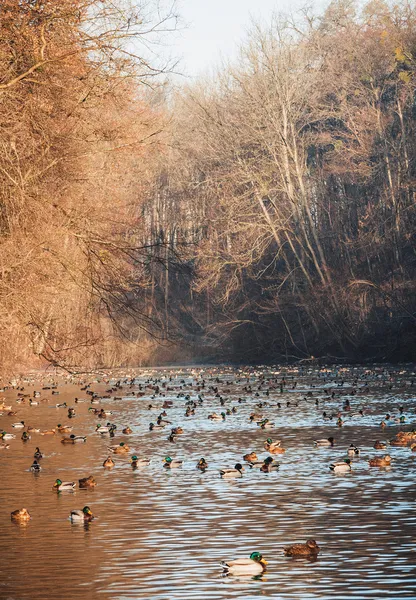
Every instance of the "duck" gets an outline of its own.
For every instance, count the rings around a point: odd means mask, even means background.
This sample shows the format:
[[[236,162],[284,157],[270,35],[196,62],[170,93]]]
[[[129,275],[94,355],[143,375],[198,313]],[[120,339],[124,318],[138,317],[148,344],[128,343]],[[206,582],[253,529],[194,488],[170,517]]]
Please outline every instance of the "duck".
[[[31,471],[36,473],[41,471],[41,467],[38,463],[37,460],[34,460],[30,468]]]
[[[360,454],[360,450],[353,444],[351,444],[347,451],[348,455],[353,457],[355,456],[359,456]]]
[[[96,486],[96,482],[93,476],[91,475],[88,477],[82,478],[78,480],[79,484],[79,488],[82,489],[92,488]]]
[[[54,482],[53,489],[56,491],[74,491],[76,486],[75,487],[75,482],[63,482],[59,479],[56,479],[55,484]]]
[[[243,456],[243,460],[247,462],[254,462],[258,460],[257,454],[254,452],[252,452]]]
[[[349,458],[346,458],[343,462],[339,462],[333,463],[328,467],[335,473],[346,473],[347,471],[351,471],[351,462]]]
[[[67,407],[67,403],[65,402],[63,403],[57,404],[55,405],[57,409],[58,408],[65,408]]]
[[[107,434],[110,432],[110,428],[107,426],[102,426],[101,424],[97,424],[95,431],[97,433],[103,434]]]
[[[350,459],[346,459],[342,462],[340,462],[332,463],[329,468],[335,473],[341,473],[351,471],[351,463]]]
[[[152,421],[149,425],[149,430],[152,431],[156,430],[160,430],[164,429],[165,426],[163,425],[155,425]]]
[[[57,431],[58,429],[59,433],[70,433],[73,429],[73,427],[71,426],[59,424],[57,426]]]
[[[412,443],[414,444],[411,444],[410,449],[412,452],[416,452],[416,443]]]
[[[15,428],[24,428],[25,426],[25,425],[24,421],[20,421],[22,422],[17,422],[12,424],[12,427]]]
[[[330,438],[324,439],[315,440],[314,444],[318,447],[333,447],[335,442],[334,438],[332,437],[328,437]]]
[[[409,439],[404,437],[398,438],[397,437],[389,441],[391,447],[392,446],[406,446],[408,445],[410,440]]]
[[[172,459],[171,457],[167,456],[164,460],[164,467],[170,469],[182,467],[183,463],[183,461],[182,460]]]
[[[137,455],[133,455],[131,458],[131,462],[132,468],[135,468],[145,466],[149,466],[150,464],[150,459],[144,458],[138,458]]]
[[[223,478],[240,478],[242,477],[242,473],[244,469],[240,463],[237,463],[234,468],[232,468],[224,469],[220,470],[220,476]]]
[[[369,463],[370,467],[387,467],[391,465],[391,459],[390,455],[385,455],[381,457],[375,457],[369,460]]]
[[[30,440],[31,438],[31,437],[25,430],[22,434],[21,439],[22,441],[26,442]]]
[[[108,456],[103,463],[103,467],[106,468],[113,468],[115,465],[115,463],[113,459],[109,456]]]
[[[45,430],[41,432],[41,435],[55,435],[56,433],[55,429],[50,429],[52,430]]]
[[[69,517],[72,522],[90,522],[95,518],[91,510],[88,506],[86,506],[81,510],[72,510],[69,516]]]
[[[17,509],[11,512],[11,519],[13,520],[25,522],[29,521],[32,518],[26,508],[20,508],[22,509]]]
[[[208,464],[204,458],[200,458],[196,466],[196,468],[202,471],[204,471],[208,468]]]
[[[275,453],[275,449],[281,448],[280,447],[281,443],[280,439],[273,442],[272,438],[267,438],[265,442],[264,443],[264,449],[271,453]]]
[[[275,463],[273,458],[271,457],[267,457],[264,462],[262,466],[260,467],[260,471],[263,472],[269,473],[270,472],[277,471],[279,468],[279,463]]]
[[[86,436],[76,436],[73,434],[72,434],[68,437],[64,437],[61,439],[61,443],[66,444],[72,444],[80,442],[86,442]]]
[[[1,434],[2,439],[4,440],[8,440],[15,439],[16,436],[14,434],[10,434],[3,431]]]
[[[286,556],[297,557],[315,557],[319,554],[320,549],[315,540],[310,539],[304,544],[300,543],[289,546],[284,548],[283,551]]]
[[[122,432],[123,434],[128,435],[132,434],[133,432],[129,426],[128,426],[122,430]]]
[[[27,428],[27,432],[32,433],[40,433],[40,429],[39,428],[35,428],[31,426],[28,426]]]
[[[271,429],[275,427],[275,423],[269,421],[269,419],[265,419],[259,423],[260,427],[263,429]]]
[[[221,421],[225,420],[225,416],[226,416],[224,412],[222,412],[219,416],[217,413],[213,413],[207,417],[211,420],[214,421]]]
[[[40,447],[36,447],[35,449],[34,458],[37,460],[39,460],[43,458],[43,456],[39,448]]]
[[[108,450],[116,454],[122,454],[130,452],[130,447],[123,442],[120,442],[120,444],[115,446],[112,446],[108,447]]]
[[[184,431],[182,427],[176,427],[171,430],[173,435],[180,435],[184,433]]]
[[[1,444],[0,442],[0,450],[5,450],[10,449],[10,445],[2,442]]]
[[[241,558],[229,561],[222,561],[221,564],[223,567],[225,573],[237,575],[259,575],[266,570],[267,563],[260,552],[252,552],[249,558]]]
[[[376,440],[373,447],[375,449],[386,449],[387,445],[385,442],[382,442],[378,440]]]

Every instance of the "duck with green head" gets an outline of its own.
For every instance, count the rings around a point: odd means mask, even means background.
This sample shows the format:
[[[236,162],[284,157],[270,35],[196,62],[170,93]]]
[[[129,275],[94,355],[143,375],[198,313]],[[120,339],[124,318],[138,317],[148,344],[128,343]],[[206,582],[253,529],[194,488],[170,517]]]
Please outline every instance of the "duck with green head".
[[[172,469],[182,467],[183,463],[183,461],[182,460],[172,459],[171,457],[167,456],[164,460],[164,467],[168,469]]]
[[[140,458],[136,455],[131,456],[131,465],[133,469],[135,469],[139,467],[146,466],[150,465],[150,459],[144,458]]]
[[[221,564],[223,567],[225,573],[236,575],[259,575],[266,570],[267,563],[260,552],[252,552],[249,558],[244,558],[228,561],[223,561]]]
[[[91,510],[88,506],[86,506],[81,510],[72,510],[69,517],[72,522],[75,523],[86,523],[90,522],[95,518]]]
[[[120,444],[116,446],[114,446],[108,447],[108,450],[116,454],[122,454],[129,453],[130,451],[130,449],[128,445],[123,442],[120,442]]]
[[[76,486],[75,487],[75,482],[63,482],[59,479],[56,479],[52,489],[59,492],[64,491],[74,491]]]

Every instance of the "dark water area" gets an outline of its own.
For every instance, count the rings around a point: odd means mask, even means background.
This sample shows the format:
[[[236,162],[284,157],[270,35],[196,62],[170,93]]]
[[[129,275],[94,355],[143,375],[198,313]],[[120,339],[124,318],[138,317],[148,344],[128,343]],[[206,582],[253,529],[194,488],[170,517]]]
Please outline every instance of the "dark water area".
[[[93,375],[89,391],[111,396],[92,406],[113,412],[107,418],[98,418],[89,410],[91,398],[77,378],[34,375],[12,383],[0,396],[17,414],[9,417],[6,409],[0,409],[0,430],[16,435],[0,453],[0,599],[18,600],[73,599],[196,599],[217,600],[237,598],[326,599],[416,598],[416,571],[415,452],[408,446],[387,446],[387,450],[374,450],[375,440],[390,441],[398,432],[416,429],[416,375],[412,367],[281,368],[277,367],[151,369]],[[221,479],[218,469],[234,467],[251,450],[264,460],[268,455],[262,444],[269,437],[280,440],[285,453],[273,456],[281,465],[277,472],[263,473],[246,465],[242,478],[234,480]],[[268,562],[267,570],[258,580],[248,576],[223,576],[220,561],[249,556],[254,551],[260,551]],[[74,434],[87,436],[87,443],[61,444],[64,434],[46,435],[32,432],[29,442],[21,441],[22,430],[11,425],[22,420],[31,427],[49,430],[59,423],[72,425]],[[322,549],[316,561],[285,557],[282,547],[314,538]],[[91,475],[97,480],[96,488],[57,493],[51,489],[55,480],[72,481]],[[352,458],[352,472],[336,475],[328,468],[331,463],[344,460],[351,442],[360,449],[360,455]],[[113,455],[116,467],[107,471],[102,465],[110,446],[124,441],[132,450],[125,455]],[[71,523],[68,517],[72,509],[81,509],[87,504],[97,518],[88,525]],[[173,401],[164,418],[172,422],[162,430],[149,431],[149,422],[155,423],[165,400]],[[391,468],[370,468],[368,459],[388,453],[392,458]],[[27,507],[32,519],[25,525],[10,520],[11,510]],[[276,424],[273,429],[262,429],[248,417],[255,411]],[[96,425],[109,421],[118,425],[113,438],[95,432]],[[44,454],[39,475],[30,471],[36,445]],[[167,455],[184,461],[182,468],[167,471],[162,464]],[[133,454],[150,459],[150,465],[133,470],[129,460]],[[41,393],[37,406],[29,406],[29,398],[18,404],[18,392],[32,397],[35,390]],[[334,436],[335,447],[315,447],[314,440]],[[207,416],[234,408],[238,411],[227,415],[223,421],[211,421]],[[172,426],[184,428],[174,444],[167,440]],[[56,408],[56,404],[65,402],[76,410],[76,417],[68,419],[66,408]],[[186,403],[196,400],[195,414],[185,418]],[[209,463],[204,474],[195,468],[201,456]],[[41,388],[56,382],[59,395]],[[387,412],[391,415],[384,429],[379,426]],[[128,424],[134,432],[130,436],[120,433]],[[342,428],[336,425],[339,410],[343,420]],[[122,386],[109,393],[119,379]],[[334,418],[324,420],[323,411]],[[406,422],[397,422],[401,413]],[[159,392],[147,385],[160,386]]]

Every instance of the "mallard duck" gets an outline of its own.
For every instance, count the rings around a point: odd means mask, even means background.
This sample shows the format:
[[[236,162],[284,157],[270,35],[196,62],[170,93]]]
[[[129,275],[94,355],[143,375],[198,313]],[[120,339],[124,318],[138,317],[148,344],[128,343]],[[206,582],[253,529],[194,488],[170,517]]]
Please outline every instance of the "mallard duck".
[[[35,428],[31,426],[28,426],[27,428],[27,432],[32,433],[40,433],[40,429],[39,428]]]
[[[28,433],[24,431],[22,434],[21,439],[22,441],[26,442],[30,440],[31,438],[31,437]]]
[[[353,444],[351,444],[347,451],[349,456],[353,456],[352,457],[361,455],[360,454],[360,450]]]
[[[389,455],[385,455],[382,457],[375,457],[369,460],[369,463],[370,467],[387,467],[391,465],[391,458]]]
[[[3,440],[8,440],[15,439],[16,436],[14,434],[10,434],[2,431],[1,436]]]
[[[211,420],[214,421],[221,421],[225,420],[225,416],[226,416],[224,412],[222,412],[219,416],[217,413],[213,413],[207,417]]]
[[[286,556],[299,557],[315,557],[319,554],[320,549],[315,540],[310,539],[304,544],[295,544],[284,548],[283,551]]]
[[[59,479],[56,479],[55,484],[54,482],[53,489],[56,491],[74,491],[75,487],[76,487],[75,482],[63,482]]]
[[[220,476],[223,478],[241,478],[242,476],[242,471],[244,470],[241,464],[237,463],[234,468],[224,469],[220,470]]]
[[[11,513],[11,518],[12,520],[21,521],[28,521],[32,518],[26,508],[20,508],[22,509],[17,509],[12,512]]]
[[[208,464],[204,458],[201,458],[198,462],[196,466],[196,468],[202,471],[204,471],[208,468]]]
[[[3,450],[10,449],[10,445],[2,442],[1,444],[0,442],[0,450]]]
[[[20,421],[22,422],[17,422],[12,424],[12,427],[15,428],[24,428],[25,426],[25,425],[24,421]]]
[[[67,403],[65,402],[63,403],[57,404],[55,405],[57,409],[58,408],[65,408],[67,407]]]
[[[96,486],[96,482],[93,476],[91,475],[88,477],[79,479],[79,488],[82,489],[92,488]]]
[[[155,424],[151,422],[149,425],[149,430],[152,431],[156,430],[160,430],[164,429],[165,426],[163,425],[155,425]]]
[[[407,438],[397,438],[397,437],[389,441],[391,447],[392,446],[407,446],[409,443],[411,441]]]
[[[70,433],[73,429],[73,427],[66,425],[59,424],[58,423],[57,428],[60,433]]]
[[[335,441],[333,437],[328,437],[330,438],[324,439],[315,440],[315,442],[314,442],[317,447],[333,447]]]
[[[376,449],[386,449],[387,445],[385,442],[382,442],[378,440],[375,441],[373,448]]]
[[[263,558],[261,552],[253,552],[249,558],[242,558],[234,560],[221,562],[224,572],[237,575],[258,575],[262,573],[266,570],[267,562]]]
[[[182,427],[176,427],[171,430],[173,435],[180,435],[184,433],[184,431]]]
[[[145,466],[149,466],[150,464],[150,459],[144,458],[138,458],[137,455],[133,455],[131,458],[131,464],[133,468],[135,468]]]
[[[267,439],[264,443],[264,449],[271,453],[274,453],[274,449],[277,448],[279,448],[281,444],[281,440],[277,440],[273,442],[272,438],[267,438]]]
[[[132,434],[133,432],[129,426],[128,426],[122,430],[122,433],[126,435]]]
[[[55,429],[50,429],[52,430],[45,430],[41,432],[41,435],[55,435],[56,433]]]
[[[351,471],[351,463],[350,459],[346,459],[342,462],[340,462],[332,463],[329,468],[335,473],[339,473]]]
[[[416,452],[416,443],[415,443],[411,445],[410,448],[412,452]]]
[[[170,469],[182,467],[183,463],[183,461],[182,460],[172,459],[171,457],[167,456],[164,460],[164,467]]]
[[[39,402],[35,400],[30,399],[29,401],[29,405],[31,406],[35,406],[39,405]]]
[[[115,465],[115,463],[113,459],[112,459],[109,455],[106,460],[103,463],[103,467],[108,468],[113,468]]]
[[[259,423],[260,427],[263,429],[271,429],[275,427],[275,423],[271,422],[267,419],[265,419]]]
[[[264,462],[262,466],[260,467],[260,471],[263,472],[269,473],[270,472],[277,471],[279,468],[279,463],[275,463],[273,458],[271,457],[267,457]]]
[[[344,422],[340,416],[337,420],[337,425],[338,427],[342,427]]]
[[[247,462],[254,462],[258,460],[257,454],[254,452],[252,452],[243,456],[243,460]]]
[[[93,520],[94,516],[89,507],[85,506],[82,510],[72,510],[69,516],[70,520],[73,522],[89,522]]]
[[[130,452],[130,448],[124,442],[120,442],[120,444],[115,446],[112,446],[108,447],[108,450],[116,454],[122,454]]]
[[[95,431],[97,433],[104,434],[108,434],[110,433],[110,429],[109,426],[103,426],[99,424],[97,424]]]
[[[35,449],[34,458],[37,460],[39,460],[43,458],[43,456],[39,448],[40,447],[36,447]]]
[[[41,467],[38,463],[37,460],[34,460],[30,468],[31,471],[34,472],[39,472],[41,471]]]

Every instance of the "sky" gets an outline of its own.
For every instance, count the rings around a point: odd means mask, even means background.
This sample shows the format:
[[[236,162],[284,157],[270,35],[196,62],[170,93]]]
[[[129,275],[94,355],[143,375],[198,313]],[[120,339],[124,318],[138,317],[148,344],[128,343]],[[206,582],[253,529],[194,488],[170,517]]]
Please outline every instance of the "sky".
[[[180,33],[175,36],[175,41],[170,52],[181,59],[179,70],[186,75],[193,77],[207,72],[213,68],[220,62],[221,58],[230,59],[236,57],[239,44],[243,41],[252,20],[268,23],[273,13],[290,12],[306,4],[306,0],[179,0],[178,8],[183,22],[183,27]]]

